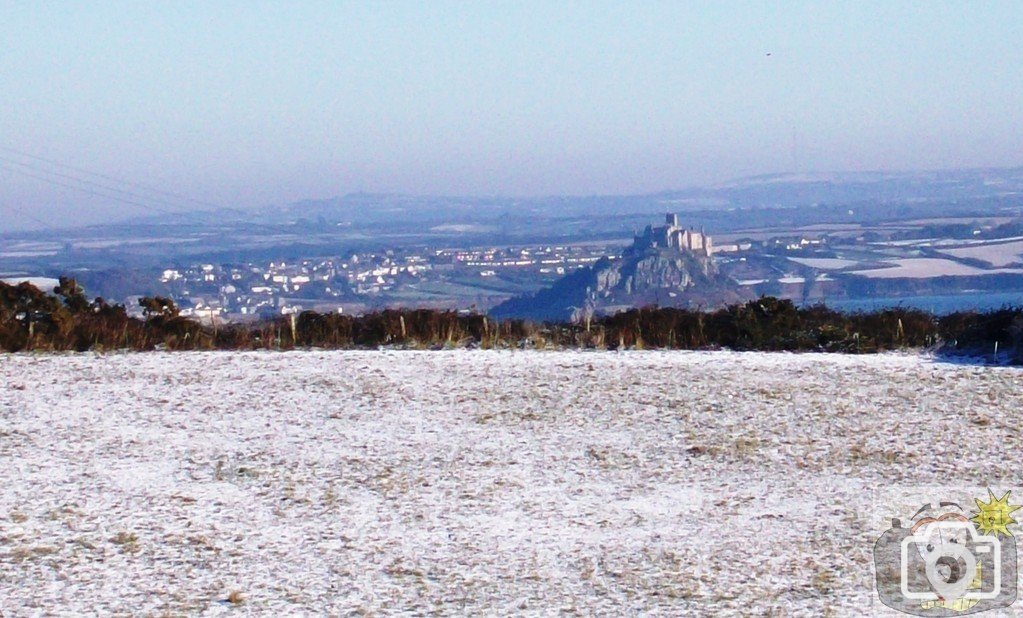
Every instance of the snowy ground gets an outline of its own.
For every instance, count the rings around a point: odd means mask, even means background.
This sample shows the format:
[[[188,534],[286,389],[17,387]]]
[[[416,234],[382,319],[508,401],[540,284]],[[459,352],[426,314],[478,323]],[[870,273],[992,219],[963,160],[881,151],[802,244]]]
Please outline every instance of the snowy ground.
[[[902,278],[931,278],[945,276],[975,276],[989,274],[1023,274],[1023,269],[1013,268],[996,268],[984,269],[947,259],[937,258],[907,258],[888,261],[894,266],[889,267],[865,270],[848,271],[852,274],[875,279]]]
[[[1018,483],[1023,371],[944,364],[913,355],[864,356],[653,352],[392,352],[201,353],[0,357],[0,599],[4,616],[94,613],[243,615],[292,613],[449,614],[857,615],[886,613],[872,591],[871,545],[892,516],[871,506],[879,489],[897,486]]]
[[[992,267],[1003,267],[1020,263],[1023,252],[1023,239],[1010,242],[994,242],[987,244],[973,244],[962,247],[943,250],[942,252],[956,257],[977,259],[988,262]]]

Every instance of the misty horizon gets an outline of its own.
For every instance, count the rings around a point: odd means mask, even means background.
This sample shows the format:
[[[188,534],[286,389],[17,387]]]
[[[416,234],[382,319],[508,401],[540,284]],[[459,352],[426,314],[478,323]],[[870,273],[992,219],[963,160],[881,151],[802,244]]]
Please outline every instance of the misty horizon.
[[[0,124],[0,207],[11,227],[95,223],[138,215],[131,204],[83,190],[83,177],[130,192],[152,190],[211,207],[251,209],[351,194],[520,198],[641,195],[721,184],[763,175],[1011,168],[1023,165],[1023,79],[1014,68],[1023,64],[1022,27],[1014,3],[901,5],[730,4],[586,3],[464,4],[306,4],[288,8],[237,2],[210,6],[199,3],[164,5],[46,3],[7,7],[0,29],[7,48],[0,61],[8,105]]]
[[[121,189],[111,189],[111,199],[86,195],[71,200],[74,205],[96,199],[107,204],[106,209],[91,219],[89,212],[78,212],[79,220],[43,220],[27,209],[8,205],[3,232],[17,232],[132,222],[152,218],[173,220],[176,216],[224,211],[253,214],[310,203],[322,203],[359,197],[402,198],[413,200],[453,200],[542,202],[546,200],[627,199],[704,192],[754,185],[762,181],[780,181],[795,184],[815,184],[839,182],[862,183],[916,176],[1023,172],[1023,166],[1006,167],[991,167],[928,169],[862,170],[830,170],[784,171],[729,178],[722,181],[663,188],[658,190],[633,193],[591,193],[495,194],[415,193],[391,191],[352,191],[340,194],[299,196],[284,202],[241,205],[215,204],[171,191],[153,188],[140,188],[135,183],[105,176],[112,187],[120,185],[137,196],[120,196]],[[69,195],[79,195],[93,187],[67,180]],[[91,182],[96,176],[80,172],[81,181]],[[53,167],[59,172],[68,171],[58,167]]]

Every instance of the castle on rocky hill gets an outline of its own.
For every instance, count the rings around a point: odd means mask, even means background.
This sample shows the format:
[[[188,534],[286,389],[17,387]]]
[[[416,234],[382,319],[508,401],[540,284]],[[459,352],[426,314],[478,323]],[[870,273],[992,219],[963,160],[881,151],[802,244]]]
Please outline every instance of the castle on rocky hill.
[[[647,226],[643,232],[634,238],[634,248],[640,250],[657,248],[676,249],[682,251],[688,251],[700,256],[709,257],[712,253],[712,239],[701,231],[695,231],[691,228],[687,229],[678,224],[678,214],[668,213],[666,217],[666,225],[657,227]]]
[[[491,309],[489,314],[496,318],[518,318],[544,320],[576,320],[588,316],[614,313],[632,308],[649,306],[699,308],[706,309],[746,300],[743,290],[737,290],[735,282],[720,274],[712,257],[713,248],[711,238],[700,231],[679,226],[677,214],[667,214],[664,226],[647,226],[641,234],[635,235],[633,245],[627,248],[617,257],[604,257],[590,266],[577,269],[535,293],[512,298]]]

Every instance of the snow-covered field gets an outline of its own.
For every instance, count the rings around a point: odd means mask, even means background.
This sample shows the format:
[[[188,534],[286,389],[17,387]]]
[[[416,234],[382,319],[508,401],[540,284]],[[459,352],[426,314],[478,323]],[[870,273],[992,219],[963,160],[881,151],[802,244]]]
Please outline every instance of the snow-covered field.
[[[1023,252],[1023,240],[1018,240],[1011,242],[1003,242],[984,244],[976,244],[944,250],[941,252],[957,257],[978,259],[986,262],[994,267],[1004,267],[1020,263]]]
[[[861,262],[855,260],[836,258],[789,258],[790,261],[813,268],[823,270],[838,270],[854,266]]]
[[[915,355],[848,356],[710,352],[380,352],[201,353],[0,357],[0,608],[5,616],[101,614],[358,614],[851,615],[890,613],[874,599],[870,548],[893,514],[875,508],[877,491],[902,486],[1018,483],[1023,375],[1019,370],[946,364]]]
[[[989,274],[1023,274],[1023,269],[1013,268],[1000,268],[982,269],[955,261],[938,258],[908,258],[889,260],[893,267],[854,271],[850,271],[851,274],[877,279],[898,278],[928,278],[944,276],[973,276]]]

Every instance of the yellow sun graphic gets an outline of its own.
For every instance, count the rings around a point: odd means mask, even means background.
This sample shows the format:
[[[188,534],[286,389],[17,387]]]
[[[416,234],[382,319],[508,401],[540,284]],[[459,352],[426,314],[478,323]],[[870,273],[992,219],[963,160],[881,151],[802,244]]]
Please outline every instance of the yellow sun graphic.
[[[978,511],[970,520],[976,523],[981,533],[986,535],[993,533],[1012,537],[1012,532],[1008,531],[1008,526],[1019,523],[1011,517],[1011,513],[1023,507],[1016,505],[1010,505],[1008,501],[1010,492],[1008,490],[1001,498],[997,498],[989,488],[990,501],[985,503],[979,498],[975,499]]]

